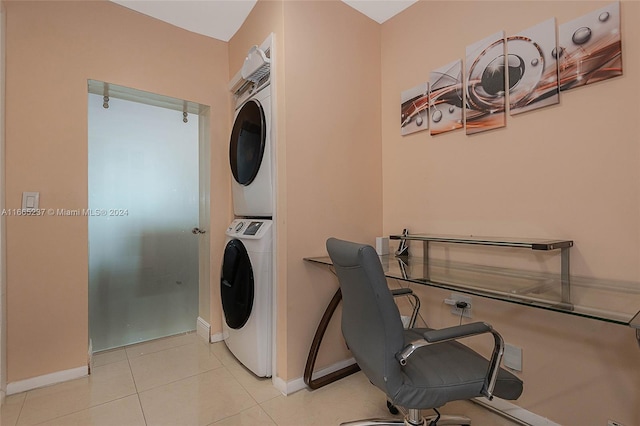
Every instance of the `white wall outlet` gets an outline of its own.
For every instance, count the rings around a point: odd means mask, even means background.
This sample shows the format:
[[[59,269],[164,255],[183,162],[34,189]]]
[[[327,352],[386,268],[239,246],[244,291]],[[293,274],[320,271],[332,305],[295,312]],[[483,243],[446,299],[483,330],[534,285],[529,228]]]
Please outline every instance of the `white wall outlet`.
[[[518,371],[522,371],[522,348],[509,344],[505,344],[504,351],[503,360],[504,366],[513,370]]]
[[[389,254],[389,238],[387,237],[376,237],[376,251],[379,256],[385,255]]]
[[[472,318],[472,297],[465,295],[456,293],[452,293],[450,298],[444,299],[445,304],[451,305],[451,313],[459,317],[461,315],[466,318]]]

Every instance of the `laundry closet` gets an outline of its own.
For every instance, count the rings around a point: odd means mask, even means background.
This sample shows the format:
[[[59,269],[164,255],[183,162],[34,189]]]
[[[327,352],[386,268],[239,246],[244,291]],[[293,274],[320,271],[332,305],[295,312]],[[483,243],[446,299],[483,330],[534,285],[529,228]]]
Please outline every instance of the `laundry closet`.
[[[274,247],[274,156],[272,134],[271,58],[272,46],[272,35],[262,45],[251,47],[241,69],[234,77],[229,86],[235,101],[234,119],[229,145],[229,162],[232,178],[232,192],[234,219],[226,230],[226,238],[221,271],[220,287],[223,313],[223,335],[226,345],[236,358],[257,376],[269,378],[272,374],[273,351]]]

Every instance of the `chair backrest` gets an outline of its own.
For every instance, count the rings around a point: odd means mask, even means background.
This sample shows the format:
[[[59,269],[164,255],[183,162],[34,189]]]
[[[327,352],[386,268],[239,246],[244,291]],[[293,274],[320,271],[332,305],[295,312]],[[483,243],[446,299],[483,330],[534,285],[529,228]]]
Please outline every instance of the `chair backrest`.
[[[342,331],[347,344],[359,366],[372,383],[388,394],[392,396],[402,383],[401,368],[394,355],[401,350],[404,344],[403,329],[399,311],[388,286],[378,255],[371,246],[331,238],[325,243],[338,277],[343,297]]]

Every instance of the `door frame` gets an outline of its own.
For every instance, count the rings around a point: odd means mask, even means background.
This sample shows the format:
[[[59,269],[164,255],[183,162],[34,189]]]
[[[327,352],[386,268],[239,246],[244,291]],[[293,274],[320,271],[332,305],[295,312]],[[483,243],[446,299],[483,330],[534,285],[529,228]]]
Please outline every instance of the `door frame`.
[[[6,319],[6,245],[5,216],[1,216],[0,219],[0,405],[4,404],[4,400],[6,393],[6,378],[7,374],[6,351],[6,336],[7,332]],[[5,69],[5,17],[4,2],[0,2],[0,210],[5,208],[5,194],[4,165],[5,159],[4,155],[5,137]]]
[[[211,220],[210,211],[210,178],[211,174],[210,165],[211,140],[210,135],[210,107],[206,105],[115,84],[88,79],[88,93],[120,99],[173,110],[182,111],[187,119],[189,114],[199,116],[198,141],[199,185],[199,221],[198,228],[205,232],[198,236],[198,262],[199,280],[198,303],[198,316],[195,326],[198,335],[209,343],[210,339],[210,302],[211,296],[210,273],[210,224]],[[89,360],[93,354],[89,340]]]

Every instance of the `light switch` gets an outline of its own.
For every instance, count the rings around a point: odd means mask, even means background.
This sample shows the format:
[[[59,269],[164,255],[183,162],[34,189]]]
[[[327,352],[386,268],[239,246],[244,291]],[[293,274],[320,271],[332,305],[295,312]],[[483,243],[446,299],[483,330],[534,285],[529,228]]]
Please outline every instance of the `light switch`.
[[[23,192],[22,197],[22,210],[33,210],[39,208],[39,192]]]

